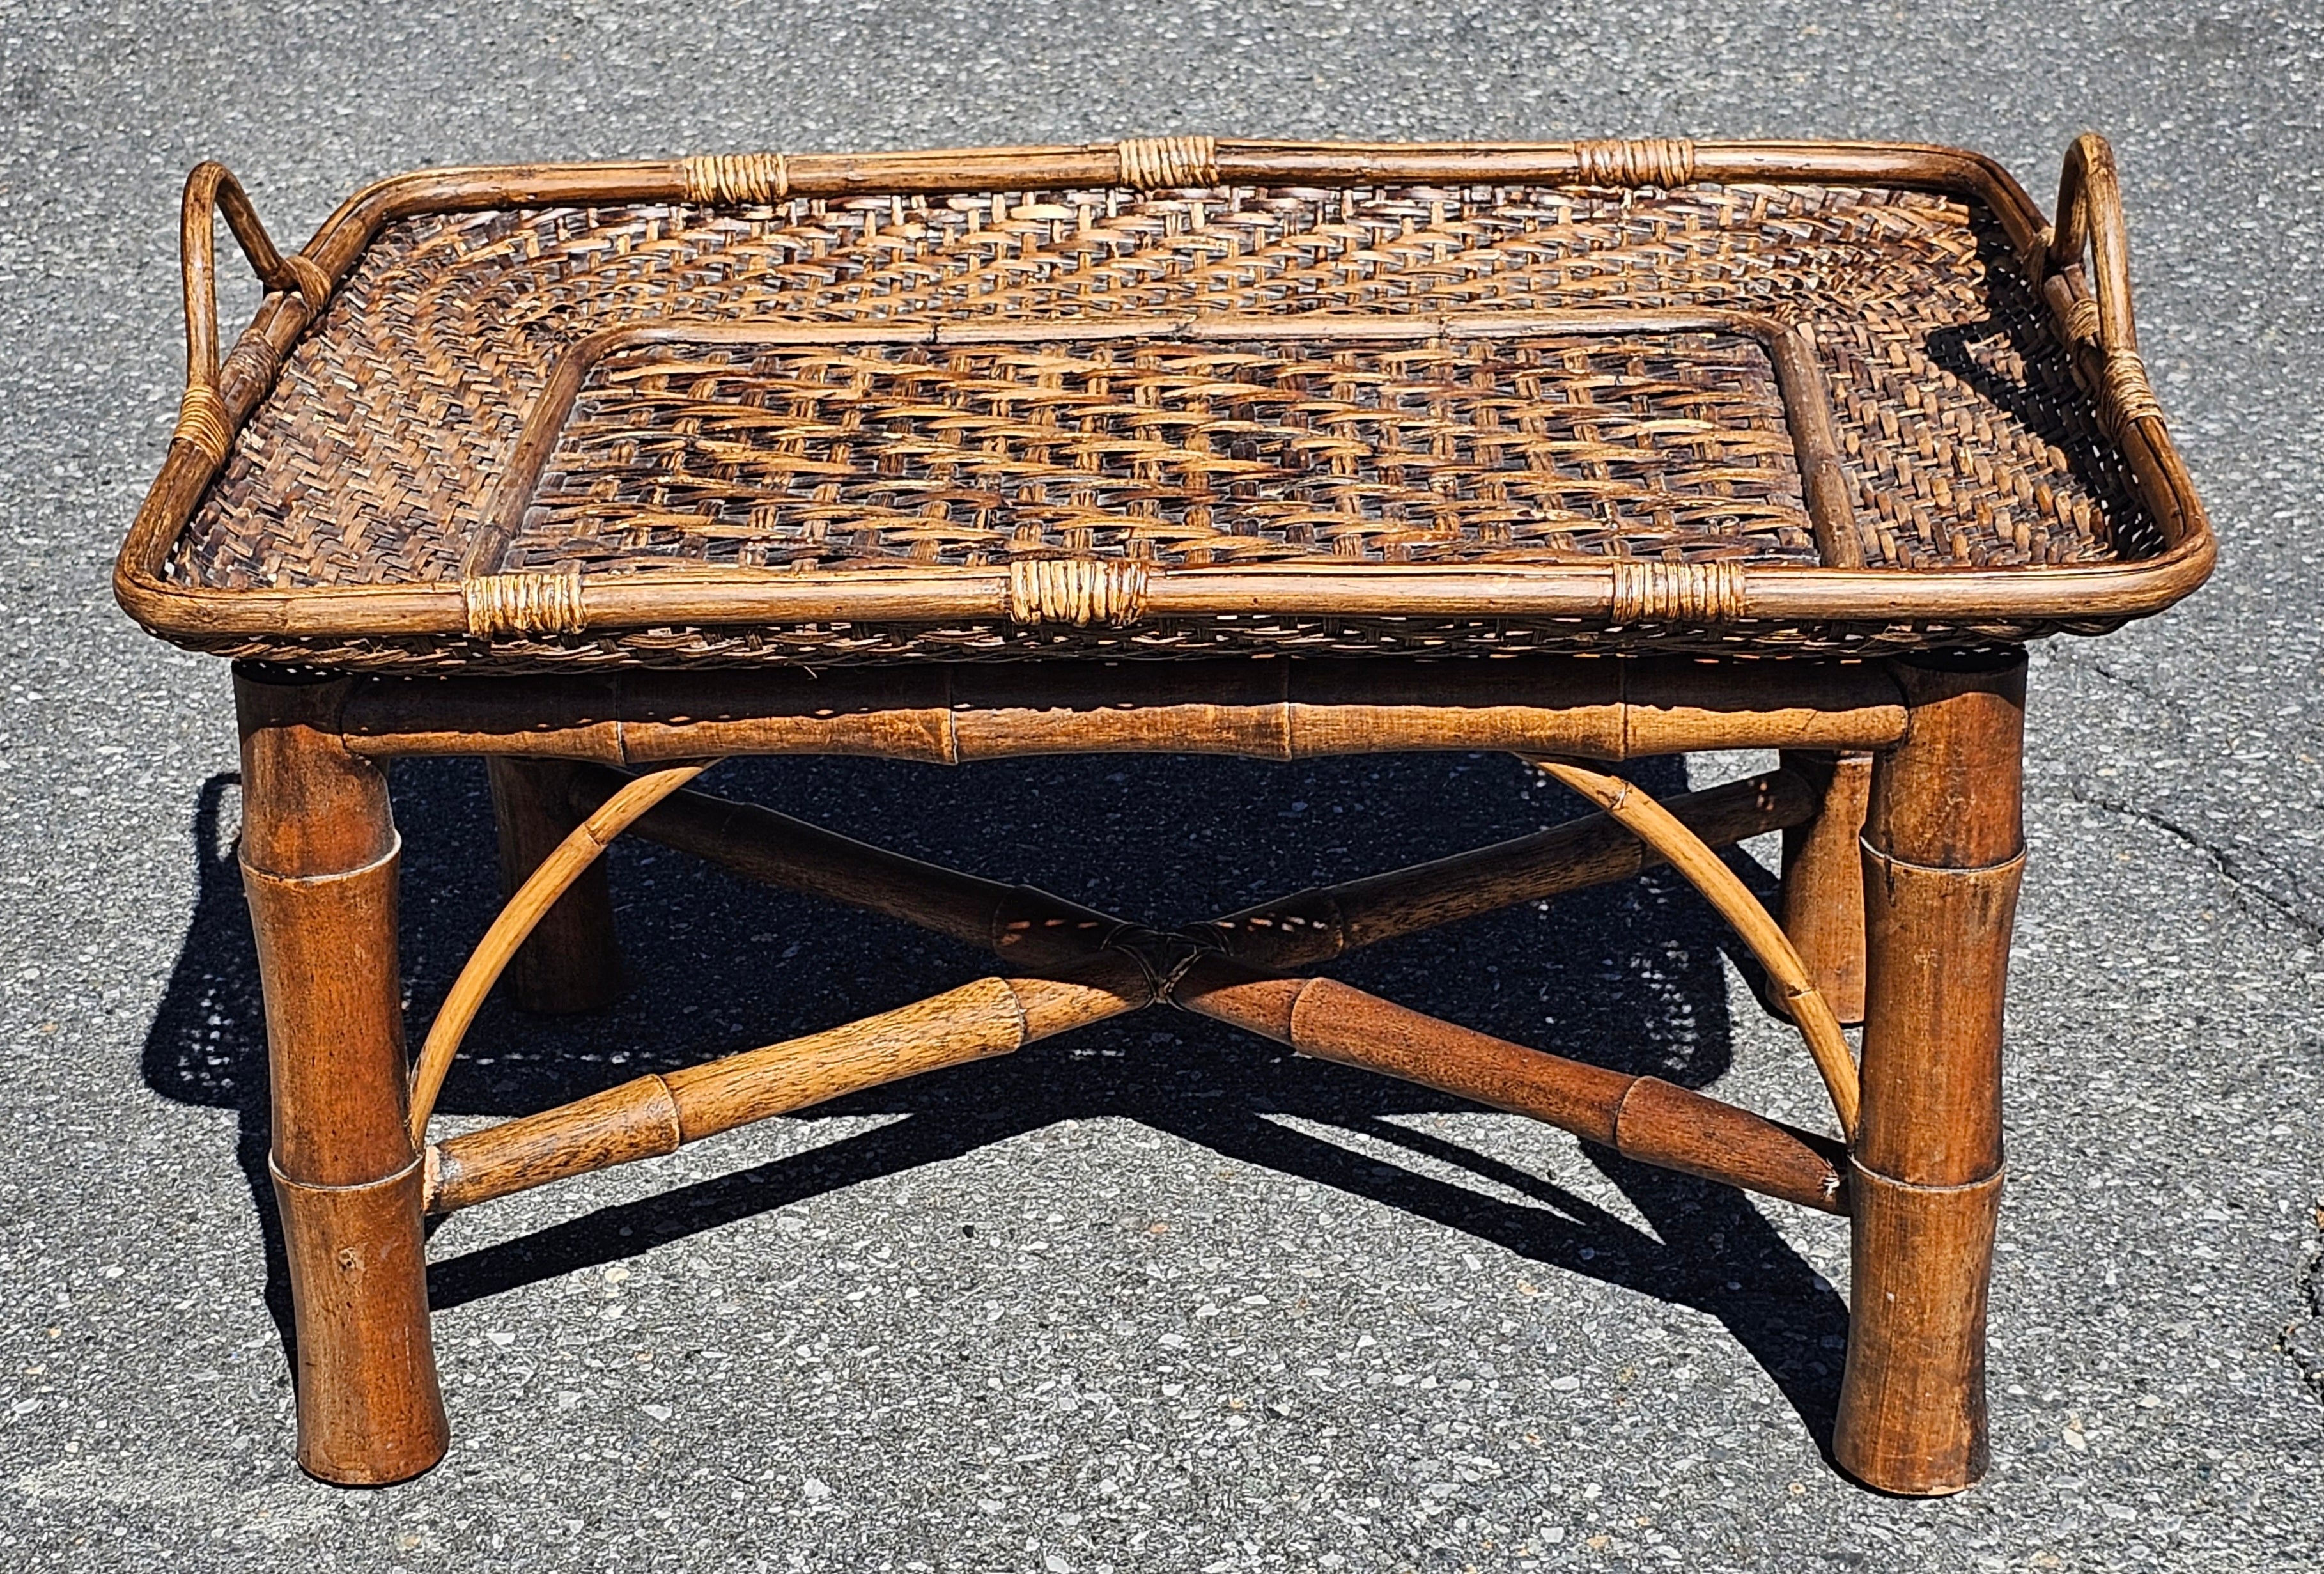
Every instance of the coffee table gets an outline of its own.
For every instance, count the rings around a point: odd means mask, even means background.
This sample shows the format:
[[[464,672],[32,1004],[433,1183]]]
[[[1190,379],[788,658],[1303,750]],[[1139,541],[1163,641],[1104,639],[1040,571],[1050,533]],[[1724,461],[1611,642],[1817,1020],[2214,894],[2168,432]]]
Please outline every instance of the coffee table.
[[[233,659],[244,761],[243,866],[266,996],[276,1182],[296,1309],[299,1460],[326,1481],[375,1485],[424,1471],[448,1446],[425,1302],[423,1219],[1154,1005],[1192,1010],[1320,1056],[1543,1119],[1627,1155],[1851,1218],[1852,1318],[1834,1452],[1854,1477],[1896,1494],[1958,1491],[1984,1469],[1983,1326],[2002,1170],[2001,1003],[2018,880],[2024,643],[2159,612],[2205,579],[2214,542],[2139,360],[2115,165],[2095,135],[2072,144],[2052,225],[1991,160],[1941,146],[1659,140],[1478,145],[1303,144],[1185,136],[1082,146],[449,169],[389,179],[348,200],[300,253],[279,251],[221,165],[195,171],[183,208],[189,379],[169,454],[118,560],[120,602],[157,635]],[[1538,835],[1160,931],[1032,889],[927,865],[689,785],[722,757],[842,753],[947,763],[1056,752],[1213,752],[1280,760],[1392,750],[1510,751],[1575,790],[1597,812]],[[600,850],[623,831],[990,949],[995,973],[914,1005],[431,1143],[428,1118],[467,1025],[496,981],[540,1011],[603,1006],[620,975]],[[1696,884],[1765,966],[1770,1007],[1795,1023],[1833,1106],[1822,1134],[1416,1014],[1314,972],[1354,948],[1659,864]],[[412,1057],[401,1021],[389,760],[446,754],[488,760],[510,894]],[[1627,760],[1720,748],[1780,750],[1775,772],[1660,803],[1619,773]],[[211,282],[221,214],[267,289],[256,317],[223,355]],[[1716,849],[1784,830],[1780,911],[1764,910]]]

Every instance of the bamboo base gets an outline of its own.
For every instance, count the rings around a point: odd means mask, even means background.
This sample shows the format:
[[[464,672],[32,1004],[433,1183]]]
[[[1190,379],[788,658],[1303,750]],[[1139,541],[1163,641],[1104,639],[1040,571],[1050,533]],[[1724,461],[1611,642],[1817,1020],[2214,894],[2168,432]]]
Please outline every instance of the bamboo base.
[[[449,1430],[437,1380],[429,1329],[423,1242],[421,1165],[416,1161],[396,1175],[364,1186],[302,1186],[275,1169],[272,1173],[283,1225],[293,1301],[298,1358],[295,1377],[300,1466],[320,1479],[342,1486],[385,1486],[420,1475],[438,1461],[448,1449]]]
[[[1337,663],[1074,671],[1042,690],[1031,672],[932,671],[816,681],[784,672],[537,680],[490,688],[457,681],[246,683],[246,758],[256,790],[244,856],[276,1051],[279,1175],[300,1337],[301,1462],[346,1483],[399,1480],[440,1456],[446,1440],[429,1348],[420,1219],[624,1162],[857,1090],[991,1056],[1123,1013],[1168,1004],[1323,1058],[1545,1121],[1636,1160],[1852,1218],[1855,1314],[1834,1449],[1844,1469],[1891,1493],[1958,1491],[1983,1469],[1983,1319],[1999,1185],[1999,1004],[2018,869],[2015,772],[2023,668],[2006,662],[1751,672],[1655,662],[1542,662],[1366,681]],[[1193,747],[1277,757],[1397,747],[1506,747],[1538,757],[1540,764],[1598,804],[1600,813],[1490,847],[1286,897],[1177,931],[1150,931],[1048,893],[930,866],[762,809],[687,790],[708,750],[860,752],[949,761],[1044,752]],[[625,829],[757,879],[906,920],[994,953],[1006,971],[893,1011],[626,1085],[429,1145],[426,1121],[466,1028],[504,969],[524,1002],[558,1009],[607,998],[618,975],[599,853]],[[1384,940],[1630,875],[1665,862],[1698,886],[1761,959],[1831,1090],[1841,1140],[1784,1125],[1685,1088],[1551,1055],[1422,1014],[1328,979],[1285,976]],[[490,755],[511,899],[459,977],[405,1085],[392,939],[395,845],[377,774],[382,758],[449,751]],[[1781,771],[1658,803],[1619,777],[1578,762],[1742,743],[1787,745]],[[1774,829],[1787,836],[1781,925],[1711,849]],[[1868,1020],[1861,1072],[1838,1026],[1841,1014]],[[636,778],[589,761],[649,764]]]
[[[1961,1491],[1983,1477],[1988,1464],[1985,1385],[1985,1327],[1988,1282],[2003,1179],[2000,1173],[1961,1187],[1918,1187],[1897,1181],[1851,1162],[1851,1357],[1846,1366],[1834,1444],[1834,1459],[1850,1475],[1884,1491],[1908,1495],[1942,1495]]]
[[[1865,961],[1864,903],[1859,840],[1868,801],[1874,755],[1865,751],[1822,755],[1786,750],[1782,756],[1784,770],[1805,778],[1818,789],[1820,802],[1815,819],[1784,832],[1780,913],[1782,927],[1797,949],[1812,980],[1841,1024],[1860,1025],[1865,1014]],[[1782,1001],[1770,999],[1770,1008],[1785,1015]]]
[[[1862,1124],[1854,1148],[1853,1315],[1833,1450],[1842,1468],[1879,1490],[1914,1495],[1956,1492],[1977,1480],[1987,1465],[1984,1384],[1987,1293],[2003,1163],[2000,1094],[2003,1009],[2010,936],[2024,858],[2019,802],[2024,665],[2017,656],[1895,667],[1913,712],[1906,740],[1875,759],[1861,840],[1868,967]]]
[[[346,749],[336,722],[344,685],[281,673],[237,672],[244,805],[239,860],[264,993],[272,1127],[270,1162],[281,1216],[297,1338],[295,1371],[300,1464],[316,1477],[339,1485],[380,1485],[410,1477],[440,1459],[449,1441],[433,1362],[425,1282],[421,1166],[405,1125],[406,1069],[397,945],[400,848],[381,769]]]

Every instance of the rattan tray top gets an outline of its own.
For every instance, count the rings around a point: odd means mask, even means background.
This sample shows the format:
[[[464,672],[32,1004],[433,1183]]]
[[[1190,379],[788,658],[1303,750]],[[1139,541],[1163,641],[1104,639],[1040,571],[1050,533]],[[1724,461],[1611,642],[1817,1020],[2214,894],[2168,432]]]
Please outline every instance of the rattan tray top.
[[[350,201],[300,255],[279,255],[222,168],[197,171],[185,208],[190,387],[171,454],[120,559],[118,594],[141,623],[180,643],[257,659],[366,667],[1218,653],[1240,648],[1348,653],[1630,647],[1805,655],[2010,642],[2061,629],[2096,631],[2169,605],[2209,572],[2212,539],[2139,365],[2112,162],[2096,137],[2075,144],[2053,231],[2006,172],[1969,153],[1895,145],[1626,143],[1480,147],[1303,146],[1185,138],[1091,147],[441,171],[388,181]],[[210,299],[211,227],[221,209],[271,289],[256,319],[221,364]]]

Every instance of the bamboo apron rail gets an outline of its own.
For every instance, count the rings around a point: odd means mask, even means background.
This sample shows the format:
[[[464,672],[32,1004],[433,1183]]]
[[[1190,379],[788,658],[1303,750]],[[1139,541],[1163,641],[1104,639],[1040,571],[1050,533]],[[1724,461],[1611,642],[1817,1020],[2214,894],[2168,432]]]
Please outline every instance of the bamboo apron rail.
[[[1842,1468],[1893,1493],[1954,1492],[1984,1472],[1984,1309],[2001,1190],[2000,1008],[2017,884],[2024,640],[2157,613],[2203,581],[2214,543],[2139,357],[2116,173],[2099,138],[2072,144],[2052,225],[1997,164],[1960,150],[1904,144],[1646,141],[1473,145],[1302,144],[1176,136],[1078,146],[860,155],[761,154],[425,171],[370,188],[285,254],[222,166],[196,170],[182,209],[188,383],[172,442],[115,567],[122,606],[162,638],[235,658],[246,802],[240,855],[267,1001],[275,1174],[297,1319],[299,1459],[327,1481],[379,1484],[427,1469],[449,1443],[425,1306],[423,1218],[697,1142],[743,1124],[1166,1004],[1324,1058],[1548,1122],[1632,1158],[1850,1218],[1852,1317],[1833,1451]],[[1414,748],[1517,754],[1598,810],[1537,835],[1157,931],[1032,889],[919,862],[689,785],[731,755],[849,754],[951,764],[1053,753],[1215,753],[1279,761]],[[496,984],[533,1009],[595,1009],[620,987],[604,847],[627,830],[769,883],[910,921],[994,953],[998,971],[913,1004],[432,1142],[428,1126],[466,1029]],[[1692,1089],[1529,1050],[1312,974],[1352,949],[1665,865],[1696,886],[1757,958],[1832,1104],[1830,1134],[1785,1126]],[[487,759],[509,894],[410,1062],[395,961],[399,853],[384,767],[427,754]],[[1658,803],[1619,771],[1623,761],[1738,747],[1779,751],[1777,770]],[[213,227],[222,216],[266,289],[255,319],[227,347],[216,320]],[[1755,900],[1718,849],[1782,832],[1780,920]]]

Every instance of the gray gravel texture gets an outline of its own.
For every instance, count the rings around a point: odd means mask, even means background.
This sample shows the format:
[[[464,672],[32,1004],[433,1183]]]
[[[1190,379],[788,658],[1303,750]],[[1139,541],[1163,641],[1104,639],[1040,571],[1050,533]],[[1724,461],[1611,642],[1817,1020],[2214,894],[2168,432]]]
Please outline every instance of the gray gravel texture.
[[[2318,1567],[2324,1492],[2324,1313],[2318,1302],[2324,743],[2317,722],[2323,26],[2314,8],[2247,4],[1806,5],[805,4],[784,5],[1,5],[1,616],[9,660],[0,752],[0,1089],[9,1142],[0,1177],[0,1567],[361,1569],[2289,1569]],[[107,562],[161,451],[180,375],[174,207],[185,169],[223,155],[287,238],[374,174],[438,162],[1079,139],[1186,127],[1290,136],[1855,135],[1961,142],[1995,152],[2043,192],[2071,134],[2103,127],[2121,152],[2149,358],[2227,547],[2215,584],[2169,618],[2034,658],[2028,878],[2012,992],[2011,1179],[1993,1301],[1994,1473],[1950,1502],[1888,1501],[1847,1484],[1824,1459],[1844,1335],[1845,1227],[1583,1151],[1554,1133],[1260,1047],[1185,1018],[1148,1014],[456,1218],[434,1236],[432,1285],[456,1450],[420,1482],[374,1493],[327,1490],[292,1468],[281,1270],[263,1178],[263,1030],[229,847],[237,809],[226,671],[143,637],[112,605]],[[1571,810],[1497,758],[1397,757],[1286,767],[1181,760],[1044,761],[959,770],[798,760],[727,766],[724,785],[862,835],[1163,921],[1532,829]],[[559,1026],[490,1009],[446,1102],[454,1127],[911,999],[975,975],[977,958],[897,926],[739,886],[677,857],[622,847],[614,874],[641,987],[617,1012]],[[1804,1056],[1756,1010],[1706,910],[1671,881],[1653,879],[1382,948],[1343,976],[1459,1021],[1814,1119]],[[412,1004],[429,1010],[489,911],[492,856],[481,771],[450,762],[401,772]],[[1696,758],[1697,782],[1752,762]]]

